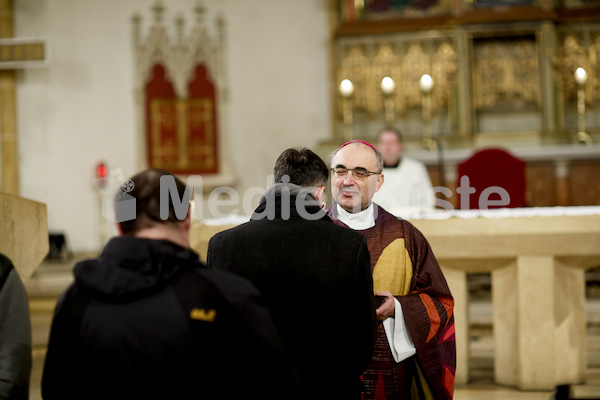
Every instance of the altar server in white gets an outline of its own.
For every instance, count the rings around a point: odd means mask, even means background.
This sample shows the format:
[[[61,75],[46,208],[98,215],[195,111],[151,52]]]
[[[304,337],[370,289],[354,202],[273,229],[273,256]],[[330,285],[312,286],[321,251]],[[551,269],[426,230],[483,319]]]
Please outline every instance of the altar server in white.
[[[435,198],[431,180],[424,164],[417,160],[403,155],[403,143],[401,131],[393,127],[385,127],[378,134],[377,150],[382,154],[384,165],[383,173],[385,177],[385,181],[379,190],[373,197],[373,201],[394,215],[404,217],[408,217],[415,214],[415,212],[428,211],[434,209]]]

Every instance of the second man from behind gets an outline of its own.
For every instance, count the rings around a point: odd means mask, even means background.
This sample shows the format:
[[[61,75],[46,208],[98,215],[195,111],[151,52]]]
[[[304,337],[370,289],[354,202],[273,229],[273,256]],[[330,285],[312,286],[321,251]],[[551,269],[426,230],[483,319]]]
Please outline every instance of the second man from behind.
[[[371,360],[374,347],[376,322],[369,251],[364,237],[356,232],[336,226],[321,208],[329,174],[329,170],[324,161],[309,149],[287,149],[279,156],[274,168],[274,183],[264,195],[250,222],[216,235],[209,242],[207,266],[236,273],[252,281],[264,296],[283,343],[303,382],[303,397],[313,399],[361,399],[361,385],[360,376]]]

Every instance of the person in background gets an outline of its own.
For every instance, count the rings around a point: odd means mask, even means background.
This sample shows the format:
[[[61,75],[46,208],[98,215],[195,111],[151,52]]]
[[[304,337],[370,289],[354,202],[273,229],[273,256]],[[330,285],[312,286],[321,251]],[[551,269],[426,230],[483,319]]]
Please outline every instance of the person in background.
[[[383,157],[385,182],[374,196],[373,201],[391,213],[397,216],[410,215],[416,211],[424,211],[433,210],[435,203],[435,196],[430,177],[424,164],[403,154],[403,140],[401,132],[393,127],[384,127],[378,134],[377,149]]]
[[[25,400],[29,399],[29,385],[32,362],[32,351],[31,324],[28,297],[24,286],[10,259],[4,255],[0,253],[0,399]]]
[[[333,224],[322,208],[329,172],[326,164],[318,155],[306,148],[285,150],[276,161],[274,168],[274,184],[267,190],[249,222],[213,236],[209,243],[207,265],[211,268],[233,272],[251,280],[264,296],[286,349],[302,380],[301,399],[361,399],[362,384],[360,377],[372,358],[376,329],[376,322],[369,252],[365,238],[361,235]]]
[[[409,222],[395,217],[373,202],[374,195],[384,184],[382,155],[370,144],[357,139],[344,144],[333,153],[331,162],[333,202],[327,213],[336,224],[359,232],[366,238],[370,253],[375,294],[387,296],[385,301],[377,310],[377,318],[382,322],[379,326],[374,358],[362,377],[366,387],[363,399],[426,399],[447,400],[453,397],[456,358],[453,311],[454,302],[441,269],[425,237]]]
[[[187,187],[177,178],[164,170],[146,170],[130,178],[134,189],[127,194],[135,198],[135,218],[119,223],[120,236],[110,240],[98,258],[80,262],[74,268],[75,280],[58,302],[52,324],[42,381],[42,395],[44,399],[224,399],[263,398],[272,399],[293,398],[297,392],[297,377],[281,344],[263,300],[254,286],[245,279],[225,272],[206,269],[195,252],[188,247],[191,218],[189,203],[182,221],[176,214],[172,197],[166,197],[168,204],[161,204],[161,192],[172,183],[181,197]],[[168,211],[162,220],[160,209]]]

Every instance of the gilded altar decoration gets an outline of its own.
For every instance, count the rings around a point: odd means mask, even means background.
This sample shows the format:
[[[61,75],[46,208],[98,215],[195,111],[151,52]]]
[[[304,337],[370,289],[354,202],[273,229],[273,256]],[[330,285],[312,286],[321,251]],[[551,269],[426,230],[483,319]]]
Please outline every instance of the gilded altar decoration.
[[[388,43],[382,43],[378,48],[372,64],[372,78],[368,83],[375,87],[370,87],[368,91],[373,97],[370,103],[370,114],[374,114],[385,106],[384,95],[380,87],[380,83],[385,77],[389,77],[393,82],[397,82],[401,76],[400,60],[393,50],[392,44]],[[400,109],[404,108],[403,98],[396,95],[396,90],[388,95],[392,97],[389,104]]]
[[[372,95],[369,94],[370,71],[369,67],[369,61],[365,55],[363,46],[357,45],[349,48],[340,68],[338,72],[338,83],[345,79],[349,79],[353,84],[354,97],[353,108],[367,110],[372,99]],[[344,115],[343,105],[339,104],[340,115]]]
[[[558,78],[564,102],[569,103],[577,101],[578,93],[578,87],[577,83],[573,77],[577,68],[587,66],[585,50],[582,44],[583,37],[573,32],[570,32],[561,37],[560,44],[558,51],[558,61],[556,67],[558,71]]]
[[[356,83],[351,105],[354,116],[354,133],[367,139],[382,124],[392,123],[401,127],[412,145],[428,129],[427,120],[436,139],[453,147],[471,144],[513,143],[561,143],[572,140],[576,131],[587,132],[596,139],[600,134],[598,122],[600,98],[600,0],[562,0],[557,3],[547,0],[468,0],[452,3],[448,15],[436,14],[432,11],[444,1],[331,0],[333,67],[337,85],[344,78]],[[339,136],[342,129],[343,103],[339,97],[336,107],[335,135]],[[419,87],[419,79],[424,75],[430,76],[435,85],[426,97]],[[587,78],[583,84],[576,81],[574,72],[579,68],[586,70]],[[394,83],[393,90],[386,91],[382,84],[385,77]],[[413,12],[418,8],[422,10],[420,16]]]
[[[393,39],[374,44],[367,41],[350,40],[338,46],[338,65],[336,74],[339,82],[344,79],[350,79],[355,87],[352,109],[366,113],[371,117],[385,111],[384,96],[379,83],[387,76],[395,82],[395,90],[390,94],[395,112],[401,116],[410,110],[420,109],[422,105],[422,94],[419,84],[422,75],[426,73],[431,74],[436,83],[436,90],[432,95],[432,110],[447,110],[452,91],[455,86],[458,67],[458,58],[453,38],[417,39],[399,36]],[[343,114],[341,99],[338,105],[339,116]]]
[[[476,109],[494,109],[515,110],[533,106],[537,107],[539,103],[540,85],[538,58],[535,40],[526,38],[509,41],[486,40],[474,46],[474,93]]]
[[[563,103],[574,105],[578,100],[580,87],[574,78],[574,74],[578,68],[584,68],[587,72],[588,79],[583,86],[585,93],[585,101],[588,106],[592,106],[600,100],[600,29],[596,26],[588,26],[582,25],[577,27],[573,26],[566,27],[559,32],[559,40],[557,52],[554,62],[556,73],[556,77]]]
[[[600,101],[600,31],[596,31],[593,35],[592,43],[589,50],[589,64],[588,66],[590,79],[589,80],[589,96],[591,101],[595,102]]]
[[[158,3],[153,7],[155,20],[147,37],[142,39],[140,31],[140,17],[134,17],[134,42],[136,50],[137,84],[138,101],[142,104],[141,141],[146,149],[145,167],[166,169],[178,174],[216,174],[220,172],[219,126],[219,109],[222,104],[223,75],[222,71],[223,23],[219,21],[216,39],[211,38],[203,22],[204,9],[200,5],[195,8],[196,22],[189,36],[185,34],[183,17],[175,19],[176,39],[170,38],[162,21],[163,7]]]
[[[431,75],[438,89],[433,94],[432,105],[433,109],[443,109],[449,106],[449,100],[452,96],[452,90],[456,75],[458,71],[458,56],[451,43],[444,41],[438,47],[432,58],[432,70]]]
[[[566,134],[581,143],[591,143],[592,139],[587,130],[593,133],[596,128],[593,123],[586,129],[586,114],[597,114],[597,104],[600,99],[600,27],[596,24],[569,24],[561,27],[557,30],[557,48],[553,59],[554,79],[556,84],[558,103],[557,109],[558,113],[557,117],[559,128],[565,130]]]
[[[404,85],[404,98],[408,109],[409,108],[416,108],[421,106],[421,95],[419,83],[422,75],[430,71],[430,57],[424,52],[422,44],[417,42],[410,44],[402,61],[402,72]]]

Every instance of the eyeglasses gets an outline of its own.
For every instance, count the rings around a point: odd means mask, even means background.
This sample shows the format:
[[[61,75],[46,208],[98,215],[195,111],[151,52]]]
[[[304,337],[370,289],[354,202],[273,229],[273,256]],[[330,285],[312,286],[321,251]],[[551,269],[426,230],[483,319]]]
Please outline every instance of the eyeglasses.
[[[352,169],[345,168],[341,167],[337,167],[335,168],[331,168],[331,171],[338,177],[344,177],[347,175],[348,171],[352,171],[353,177],[358,180],[366,180],[369,176],[374,175],[380,174],[382,172],[372,172],[365,169],[366,168],[359,167]]]

